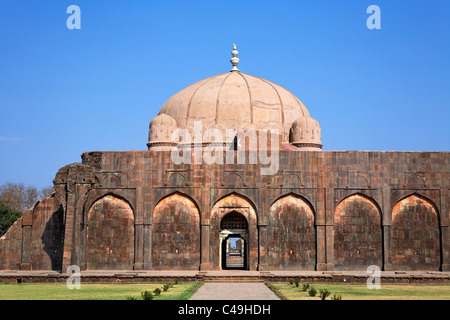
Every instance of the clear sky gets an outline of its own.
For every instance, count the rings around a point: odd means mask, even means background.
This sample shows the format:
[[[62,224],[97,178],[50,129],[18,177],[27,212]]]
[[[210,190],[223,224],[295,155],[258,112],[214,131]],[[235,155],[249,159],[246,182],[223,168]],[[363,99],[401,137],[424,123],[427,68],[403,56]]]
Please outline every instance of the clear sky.
[[[146,150],[149,122],[168,98],[185,87],[204,78],[229,71],[232,43],[238,44],[241,72],[261,77],[281,85],[297,96],[321,125],[323,150],[450,151],[450,0],[348,0],[344,1],[328,0],[227,1],[211,0],[112,1],[100,0],[0,0],[0,184],[10,181],[41,187],[51,185],[57,170],[64,165],[81,161],[80,154],[86,151]],[[381,29],[370,30],[365,23],[370,16],[366,11],[369,5],[377,5],[381,10]],[[81,29],[68,30],[66,22],[70,15],[66,11],[71,4],[81,8]]]

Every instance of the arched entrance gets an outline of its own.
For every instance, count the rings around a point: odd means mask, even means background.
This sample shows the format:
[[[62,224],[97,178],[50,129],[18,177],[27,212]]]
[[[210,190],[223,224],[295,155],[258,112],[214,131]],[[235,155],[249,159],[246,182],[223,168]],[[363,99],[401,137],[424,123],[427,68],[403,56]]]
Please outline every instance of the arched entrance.
[[[244,215],[236,211],[231,211],[224,216],[220,224],[220,248],[219,250],[221,259],[220,260],[220,266],[222,270],[233,269],[248,270],[248,243],[249,239],[248,232],[248,222]]]

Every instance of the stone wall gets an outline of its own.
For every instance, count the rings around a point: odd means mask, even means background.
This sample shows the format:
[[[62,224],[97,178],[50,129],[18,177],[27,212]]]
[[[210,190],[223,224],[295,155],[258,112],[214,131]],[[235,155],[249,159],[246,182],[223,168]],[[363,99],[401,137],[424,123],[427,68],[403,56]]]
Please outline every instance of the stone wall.
[[[199,270],[200,264],[200,218],[198,210],[196,206],[191,200],[177,194],[174,194],[161,200],[155,208],[153,215],[152,234],[152,262],[153,270]]]
[[[393,210],[392,217],[392,233],[391,237],[392,251],[392,258],[393,268],[397,270],[439,270],[440,264],[440,237],[439,218],[434,206],[427,200],[414,195],[404,199],[397,203]]]
[[[18,219],[8,231],[0,240],[0,270],[37,270],[41,269],[46,270],[61,270],[64,244],[64,233],[65,229],[63,219],[64,212],[62,206],[54,195],[38,202],[31,208],[24,212],[22,218]]]
[[[334,219],[334,262],[335,270],[359,270],[366,271],[368,266],[373,265],[381,266],[383,264],[382,245],[382,232],[381,213],[375,204],[370,200],[360,194],[356,194],[342,200],[335,210]]]
[[[82,270],[103,269],[166,270],[171,269],[220,270],[220,219],[230,211],[235,211],[245,216],[248,222],[248,269],[256,270],[364,270],[371,264],[379,265],[383,270],[450,270],[449,235],[449,152],[365,152],[361,151],[279,152],[279,171],[273,175],[261,175],[262,164],[173,164],[170,152],[135,151],[129,152],[95,152],[82,154],[83,161],[59,169],[54,181],[56,193],[27,211],[0,240],[0,269],[64,270],[70,265],[80,265]],[[108,207],[104,201],[111,198],[118,206]],[[112,252],[110,256],[104,254],[108,247]]]
[[[94,203],[89,210],[85,224],[87,229],[86,242],[86,258],[87,268],[91,270],[128,270],[133,269],[134,257],[134,216],[132,208],[126,201],[111,195],[107,195]]]
[[[276,201],[270,208],[270,215],[268,220],[267,233],[267,238],[268,248],[267,252],[268,258],[268,269],[273,270],[314,270],[316,265],[316,239],[314,218],[314,214],[310,206],[302,199],[296,196],[288,195]]]

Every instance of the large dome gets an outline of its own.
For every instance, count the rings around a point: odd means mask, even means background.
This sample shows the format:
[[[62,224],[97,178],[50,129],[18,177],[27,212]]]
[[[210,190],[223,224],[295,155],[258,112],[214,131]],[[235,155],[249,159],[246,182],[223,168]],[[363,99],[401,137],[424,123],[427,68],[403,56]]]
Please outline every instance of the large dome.
[[[235,66],[230,72],[213,76],[197,82],[178,92],[166,101],[155,118],[150,125],[149,146],[160,146],[170,141],[169,132],[158,127],[170,122],[170,127],[174,129],[174,124],[181,129],[188,129],[192,134],[194,130],[194,122],[201,121],[203,133],[209,129],[219,129],[225,135],[225,129],[265,129],[270,130],[277,129],[281,135],[283,142],[290,142],[290,128],[297,119],[310,119],[310,113],[302,102],[288,90],[270,81],[240,72]],[[156,132],[164,132],[164,136],[158,136]]]

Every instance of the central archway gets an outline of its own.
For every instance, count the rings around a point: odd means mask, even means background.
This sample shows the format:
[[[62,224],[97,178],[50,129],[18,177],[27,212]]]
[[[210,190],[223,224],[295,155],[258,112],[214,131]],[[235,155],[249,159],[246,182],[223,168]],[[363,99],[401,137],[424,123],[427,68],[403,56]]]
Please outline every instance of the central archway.
[[[220,243],[221,269],[235,269],[248,270],[248,223],[245,216],[234,210],[225,215],[221,220],[220,229]]]
[[[219,270],[228,269],[232,259],[236,263],[232,269],[243,269],[251,271],[256,271],[259,267],[259,244],[257,215],[253,204],[249,199],[237,194],[233,193],[220,198],[211,209],[210,222],[210,270]],[[226,259],[226,253],[228,249],[228,266]],[[242,254],[242,259],[230,257],[238,257]],[[241,249],[238,251],[239,245]]]

